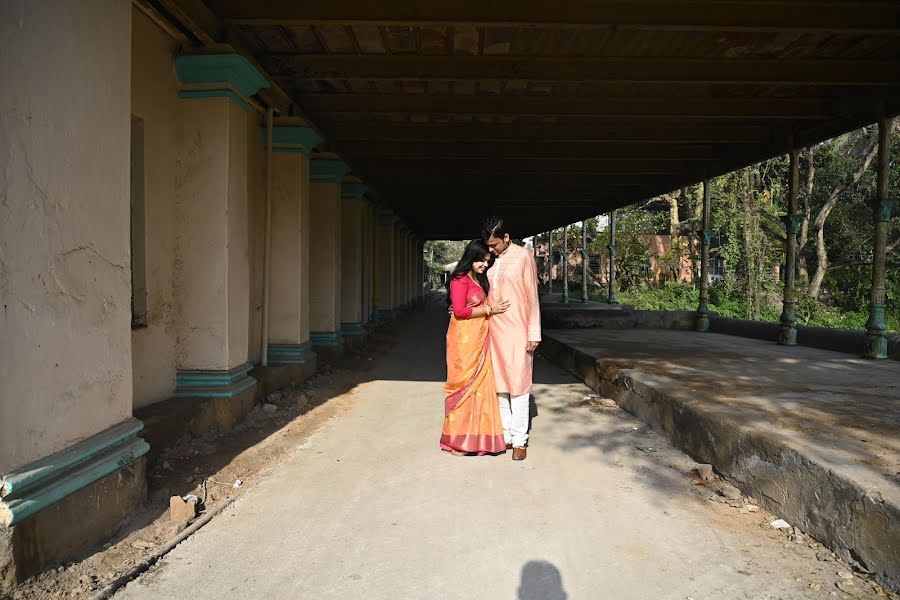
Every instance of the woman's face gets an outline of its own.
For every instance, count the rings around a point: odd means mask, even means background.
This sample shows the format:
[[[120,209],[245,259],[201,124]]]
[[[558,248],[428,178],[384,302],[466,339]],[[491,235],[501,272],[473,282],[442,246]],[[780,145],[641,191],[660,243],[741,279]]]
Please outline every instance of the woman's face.
[[[473,262],[472,270],[477,273],[480,274],[484,273],[488,266],[490,259],[490,254],[487,254],[482,260]]]

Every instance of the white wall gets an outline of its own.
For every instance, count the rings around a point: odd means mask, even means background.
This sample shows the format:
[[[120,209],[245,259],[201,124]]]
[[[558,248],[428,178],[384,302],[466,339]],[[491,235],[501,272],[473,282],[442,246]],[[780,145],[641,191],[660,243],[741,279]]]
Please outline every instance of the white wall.
[[[51,454],[128,418],[132,412],[129,203],[131,4],[117,0],[64,1],[8,0],[0,3],[0,235],[0,473]]]
[[[173,394],[175,386],[175,308],[173,294],[173,272],[175,260],[175,194],[176,162],[179,150],[177,141],[178,83],[172,60],[177,48],[176,42],[140,11],[133,8],[132,71],[132,113],[144,119],[144,165],[146,229],[145,233],[147,277],[147,326],[132,331],[132,359],[134,378],[134,404],[136,408],[164,400]]]

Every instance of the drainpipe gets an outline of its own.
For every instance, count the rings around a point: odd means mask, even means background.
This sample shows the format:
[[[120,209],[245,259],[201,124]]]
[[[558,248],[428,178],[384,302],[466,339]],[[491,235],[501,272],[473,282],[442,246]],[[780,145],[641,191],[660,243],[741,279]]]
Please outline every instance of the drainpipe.
[[[273,150],[272,144],[273,134],[273,109],[269,107],[266,113],[266,190],[264,253],[263,293],[261,350],[261,367],[267,367],[269,324],[270,269],[271,249],[271,224],[272,202],[272,184]]]

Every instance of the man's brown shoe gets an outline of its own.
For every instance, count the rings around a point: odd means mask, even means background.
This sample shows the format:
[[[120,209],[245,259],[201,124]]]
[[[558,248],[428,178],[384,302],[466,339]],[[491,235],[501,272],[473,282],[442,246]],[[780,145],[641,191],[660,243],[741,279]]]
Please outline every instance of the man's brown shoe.
[[[512,444],[507,442],[505,446],[506,450],[512,450],[513,448]]]
[[[525,460],[527,452],[525,447],[514,447],[512,455],[512,460],[517,461]]]

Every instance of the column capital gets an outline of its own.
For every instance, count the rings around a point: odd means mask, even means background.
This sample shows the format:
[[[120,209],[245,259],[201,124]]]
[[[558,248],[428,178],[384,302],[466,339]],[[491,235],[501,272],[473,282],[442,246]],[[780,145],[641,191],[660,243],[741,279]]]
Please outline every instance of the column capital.
[[[342,198],[351,199],[362,200],[369,187],[363,183],[355,182],[342,183]]]
[[[274,124],[272,135],[273,152],[280,153],[301,153],[308,157],[313,149],[323,141],[321,137],[316,131],[309,127],[298,126],[294,125],[282,125]],[[267,134],[267,128],[262,125],[261,130],[264,141]]]
[[[339,159],[328,158],[326,159],[313,159],[310,163],[310,171],[311,183],[334,183],[340,185],[345,174],[350,170],[348,165]]]
[[[186,54],[175,57],[174,64],[179,81],[183,84],[178,96],[187,99],[195,98],[228,97],[246,111],[249,106],[247,99],[261,89],[270,87],[269,81],[244,57],[235,53],[226,54]]]
[[[377,213],[378,224],[384,226],[394,225],[399,222],[399,218],[390,211],[388,210],[380,209]]]

